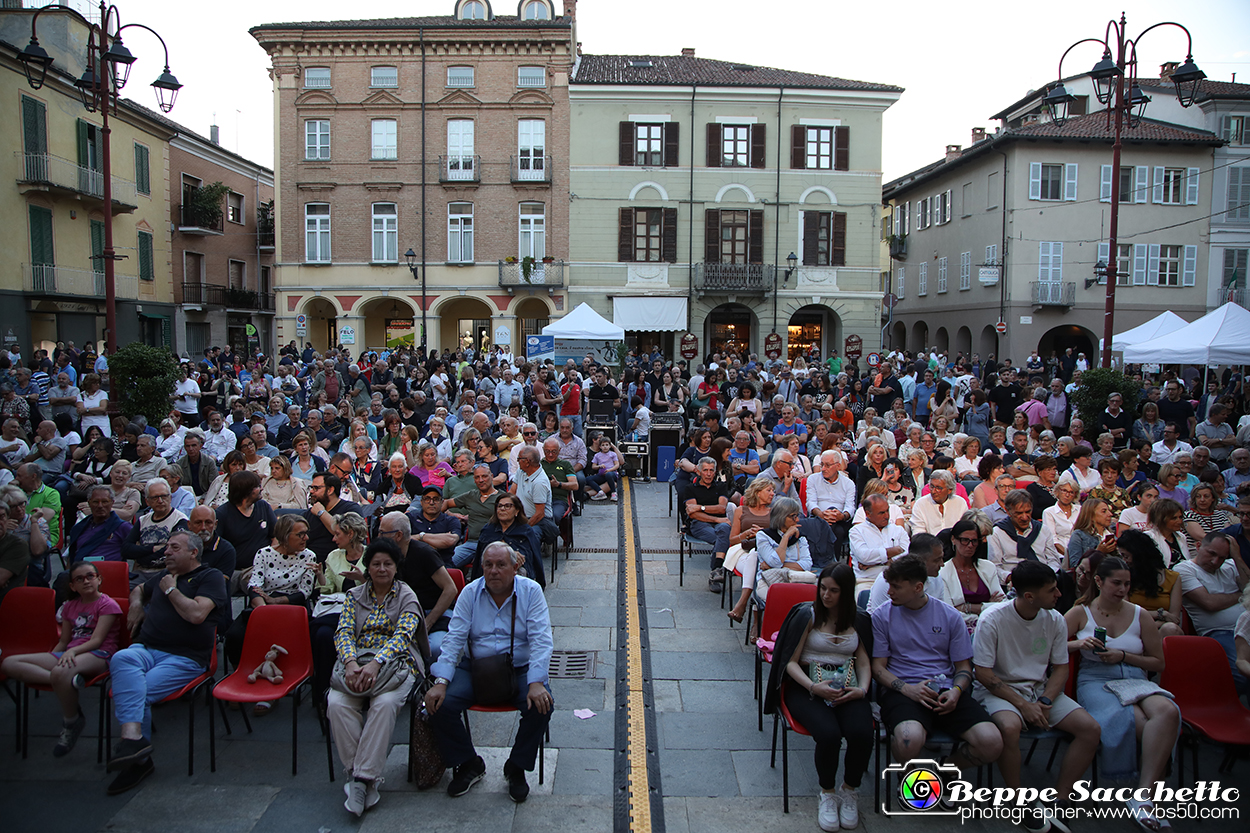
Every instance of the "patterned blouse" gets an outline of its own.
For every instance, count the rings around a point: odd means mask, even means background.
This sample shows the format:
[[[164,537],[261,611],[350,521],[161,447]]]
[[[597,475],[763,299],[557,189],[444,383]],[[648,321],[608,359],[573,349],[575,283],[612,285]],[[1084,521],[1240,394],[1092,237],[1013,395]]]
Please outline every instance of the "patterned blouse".
[[[397,580],[380,604],[374,594],[372,582],[363,586],[364,597],[372,606],[361,627],[359,633],[355,633],[358,604],[355,591],[347,593],[344,607],[333,639],[338,656],[345,663],[355,659],[359,651],[373,651],[377,660],[384,663],[394,661],[410,662],[410,649],[421,621],[417,611],[415,594],[408,590],[413,606],[400,612],[397,620],[393,622],[387,608],[399,611],[399,587],[407,587]]]
[[[268,595],[290,595],[298,592],[306,599],[311,595],[316,573],[306,565],[317,558],[311,550],[305,550],[288,556],[280,553],[271,546],[261,549],[256,553],[248,586],[250,590],[262,591]]]

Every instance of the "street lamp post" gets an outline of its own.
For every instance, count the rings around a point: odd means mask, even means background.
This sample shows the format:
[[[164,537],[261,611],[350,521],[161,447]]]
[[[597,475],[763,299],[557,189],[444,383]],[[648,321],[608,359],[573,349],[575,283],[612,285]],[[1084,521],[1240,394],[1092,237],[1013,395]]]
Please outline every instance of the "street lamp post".
[[[786,259],[787,267],[784,272],[783,285],[788,284],[789,279],[797,269],[798,258],[792,251]],[[778,303],[778,285],[776,271],[774,273],[774,288],[773,319],[772,332],[777,333]]]
[[[143,24],[133,23],[122,25],[118,8],[100,1],[100,24],[88,23],[89,33],[85,70],[76,83],[84,108],[89,112],[101,111],[102,119],[102,170],[104,211],[104,247],[100,257],[104,262],[106,314],[105,343],[100,354],[116,350],[116,324],[115,261],[120,259],[113,246],[110,107],[116,115],[120,91],[127,83],[135,57],[124,44],[121,33],[128,28],[144,29],[157,37],[165,51],[164,71],[151,85],[155,89],[161,111],[167,113],[172,109],[181,85],[170,72],[167,45],[156,31]],[[58,3],[38,8],[32,18],[30,43],[16,58],[22,63],[29,85],[37,90],[42,87],[54,60],[38,42],[36,27],[39,15],[49,8],[71,8]],[[110,20],[116,25],[113,31],[109,30]]]
[[[427,346],[426,309],[427,303],[425,270],[421,268],[421,328],[420,345],[423,361],[426,354]],[[406,263],[412,274],[415,281],[418,276],[418,265],[417,256],[411,247],[405,253]]]
[[[1108,21],[1103,39],[1085,38],[1071,45],[1061,56],[1057,81],[1047,92],[1043,102],[1053,120],[1060,125],[1067,119],[1069,105],[1076,97],[1068,93],[1063,83],[1063,60],[1072,49],[1084,43],[1098,43],[1104,47],[1103,56],[1090,72],[1098,101],[1107,107],[1107,118],[1114,131],[1109,232],[1109,257],[1105,268],[1106,284],[1102,367],[1111,367],[1118,257],[1118,227],[1120,196],[1120,165],[1122,146],[1122,131],[1126,120],[1131,128],[1139,124],[1150,98],[1143,93],[1138,83],[1136,45],[1147,32],[1163,26],[1174,26],[1185,32],[1187,37],[1187,59],[1171,75],[1180,104],[1186,109],[1194,103],[1199,83],[1207,76],[1192,61],[1192,35],[1185,26],[1174,22],[1161,22],[1148,27],[1134,38],[1127,38],[1124,14],[1118,21]]]

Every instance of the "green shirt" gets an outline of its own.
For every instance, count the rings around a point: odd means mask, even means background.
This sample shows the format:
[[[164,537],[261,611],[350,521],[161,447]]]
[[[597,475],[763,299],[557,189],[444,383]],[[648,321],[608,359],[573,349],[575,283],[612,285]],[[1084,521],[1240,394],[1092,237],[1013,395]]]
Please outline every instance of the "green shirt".
[[[54,516],[49,522],[49,546],[55,548],[59,543],[61,529],[57,519],[61,512],[61,496],[54,488],[42,484],[39,489],[29,496],[27,507],[28,513],[33,515],[37,509],[48,508],[53,510]]]
[[[460,498],[477,492],[472,473],[462,475],[456,475],[446,479],[443,486],[444,498],[448,500],[456,500],[458,510],[463,508],[463,502]]]
[[[559,459],[553,463],[543,460],[542,465],[543,470],[547,477],[554,479],[561,483],[566,483],[571,475],[575,480],[576,474],[570,463],[567,460]],[[567,490],[561,489],[560,492],[567,498]],[[557,489],[553,488],[553,497]]]
[[[826,360],[826,364],[829,369],[830,376],[835,376],[841,372],[842,364],[842,360],[837,357],[831,357]]]

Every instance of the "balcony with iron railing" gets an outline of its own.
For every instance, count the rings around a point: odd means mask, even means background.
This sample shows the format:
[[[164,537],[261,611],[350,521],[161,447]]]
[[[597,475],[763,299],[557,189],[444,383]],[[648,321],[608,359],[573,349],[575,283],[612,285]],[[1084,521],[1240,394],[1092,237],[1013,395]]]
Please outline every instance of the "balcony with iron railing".
[[[274,221],[270,218],[267,222],[263,221],[258,223],[258,246],[263,251],[273,251],[275,248],[275,234]]]
[[[50,264],[37,264],[23,263],[23,291],[34,294],[83,297],[103,300],[105,294],[105,274],[101,271],[63,267]],[[139,279],[133,275],[114,274],[115,298],[127,300],[137,300]]]
[[[711,262],[695,263],[694,280],[695,289],[701,295],[707,293],[764,294],[774,288],[776,266],[769,264],[731,264]]]
[[[500,260],[498,264],[499,276],[499,287],[507,289],[510,295],[518,288],[527,288],[553,290],[565,286],[566,263],[562,261],[543,262],[539,259],[528,265],[521,261],[511,262]]]
[[[440,155],[439,160],[439,182],[445,184],[475,184],[480,182],[480,155]]]
[[[44,153],[27,153],[18,151],[17,155],[21,164],[21,176],[18,181],[20,192],[25,193],[34,190],[56,192],[103,201],[104,189],[103,171],[79,165],[76,161]],[[112,181],[113,214],[128,213],[138,209],[136,186],[133,181],[113,176]]]
[[[1036,306],[1047,306],[1070,307],[1075,304],[1075,282],[1053,281],[1034,281],[1030,283],[1031,289],[1032,303]]]
[[[553,166],[552,156],[537,152],[532,155],[511,156],[511,183],[521,185],[550,185]]]
[[[195,282],[183,282],[182,287],[182,301],[184,305],[225,307],[231,309],[270,312],[275,310],[275,294]]]
[[[1227,287],[1222,290],[1222,295],[1219,299],[1217,306],[1221,306],[1226,303],[1232,303],[1250,310],[1250,290],[1243,288]]]
[[[219,208],[214,210],[205,208],[193,203],[178,204],[178,232],[186,235],[207,236],[223,235],[224,231],[223,221],[225,215]]]

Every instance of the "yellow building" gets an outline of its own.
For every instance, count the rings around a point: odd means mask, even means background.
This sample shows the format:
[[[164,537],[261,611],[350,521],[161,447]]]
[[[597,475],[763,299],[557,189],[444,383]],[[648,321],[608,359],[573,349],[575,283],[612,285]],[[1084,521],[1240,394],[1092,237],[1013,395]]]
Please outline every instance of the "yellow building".
[[[170,257],[168,151],[172,131],[142,108],[124,102],[110,118],[112,206],[103,200],[103,119],[85,108],[73,83],[84,71],[89,28],[85,19],[71,10],[49,9],[38,17],[38,38],[54,61],[40,90],[32,90],[15,55],[30,41],[33,10],[2,9],[0,17],[0,85],[6,117],[0,121],[0,179],[14,184],[0,196],[0,225],[8,231],[8,243],[0,257],[0,336],[5,344],[16,343],[28,357],[35,348],[52,349],[56,342],[97,343],[105,338],[103,249],[106,212],[111,212],[116,263],[117,345],[140,341],[156,346],[170,346],[173,303]],[[160,69],[142,60],[137,68],[155,75]]]

